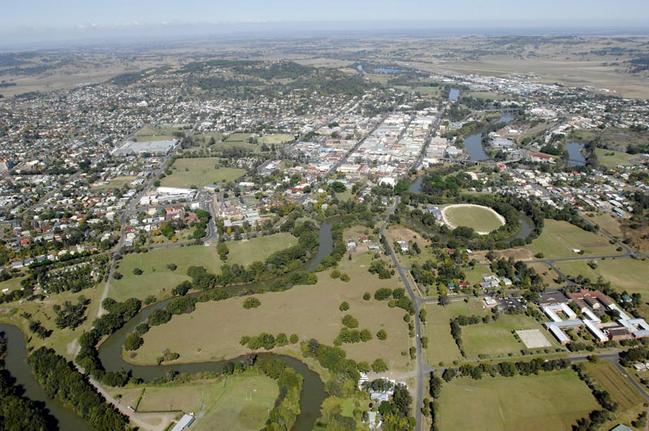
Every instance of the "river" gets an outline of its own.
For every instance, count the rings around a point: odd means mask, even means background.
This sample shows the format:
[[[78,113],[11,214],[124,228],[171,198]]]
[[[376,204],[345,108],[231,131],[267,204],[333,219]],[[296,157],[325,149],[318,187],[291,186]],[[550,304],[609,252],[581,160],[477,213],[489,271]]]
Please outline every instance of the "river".
[[[459,99],[460,94],[460,90],[456,88],[451,88],[449,92],[449,94],[448,98],[450,102],[457,102]]]
[[[106,370],[111,371],[128,370],[134,376],[146,382],[159,377],[166,377],[169,372],[194,373],[209,371],[220,371],[225,364],[238,359],[171,365],[161,365],[141,366],[128,363],[122,358],[122,346],[127,335],[140,323],[145,322],[150,313],[167,305],[174,298],[170,298],[142,309],[137,315],[104,341],[99,347],[99,357]],[[87,431],[92,429],[85,421],[61,404],[58,400],[49,398],[35,379],[27,362],[27,353],[25,339],[20,329],[12,325],[0,324],[0,332],[4,332],[8,339],[6,368],[19,384],[25,388],[25,395],[32,400],[43,402],[58,422],[61,430]],[[311,431],[320,415],[321,406],[326,396],[324,384],[317,373],[311,370],[301,361],[293,357],[268,353],[261,353],[257,355],[276,358],[292,368],[304,377],[304,383],[300,401],[301,410],[292,431]],[[314,271],[319,265],[333,250],[332,225],[328,221],[320,225],[318,254],[305,267],[310,271]],[[249,291],[251,286],[236,287],[239,292]]]
[[[582,152],[584,148],[584,144],[577,142],[571,142],[566,144],[566,149],[568,153],[567,167],[581,167],[586,165],[586,160]]]
[[[49,398],[35,378],[30,367],[27,362],[27,349],[25,339],[20,329],[14,325],[0,324],[0,332],[4,333],[7,338],[7,354],[5,360],[5,366],[7,370],[16,380],[16,383],[25,389],[24,395],[30,399],[45,404],[49,412],[58,421],[58,429],[65,431],[71,430],[76,431],[89,431],[93,429],[80,417],[57,400]]]
[[[464,147],[469,156],[469,160],[478,162],[481,161],[489,160],[490,158],[484,150],[483,143],[483,130],[467,137],[464,141]],[[507,112],[502,112],[499,120],[495,124],[504,126],[512,122],[515,118],[514,114]]]

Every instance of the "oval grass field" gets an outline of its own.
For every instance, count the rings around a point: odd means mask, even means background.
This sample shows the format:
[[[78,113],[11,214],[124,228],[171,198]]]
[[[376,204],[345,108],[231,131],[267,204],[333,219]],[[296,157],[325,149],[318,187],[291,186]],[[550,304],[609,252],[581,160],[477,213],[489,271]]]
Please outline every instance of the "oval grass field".
[[[486,235],[506,224],[505,219],[493,209],[488,207],[471,204],[448,205],[442,209],[442,215],[445,223],[449,228],[454,229],[461,226],[473,228],[479,235]]]

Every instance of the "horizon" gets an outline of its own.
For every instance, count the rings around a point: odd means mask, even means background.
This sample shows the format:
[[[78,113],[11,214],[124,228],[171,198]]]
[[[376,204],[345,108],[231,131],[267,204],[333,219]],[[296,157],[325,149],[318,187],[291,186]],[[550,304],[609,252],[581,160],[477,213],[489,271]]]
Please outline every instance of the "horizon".
[[[25,50],[80,48],[105,43],[112,45],[142,45],[165,42],[190,42],[200,40],[237,40],[282,38],[289,39],[324,37],[396,36],[439,37],[484,36],[490,37],[519,36],[523,37],[582,36],[649,36],[649,27],[633,23],[576,22],[558,21],[540,23],[533,21],[454,21],[408,20],[360,20],[356,21],[287,21],[265,22],[198,22],[194,23],[180,22],[82,26],[63,28],[24,28],[20,30],[0,30],[0,51],[7,52]]]
[[[609,34],[614,29],[622,33],[643,34],[649,33],[649,2],[636,0],[625,1],[624,7],[606,0],[574,0],[570,2],[551,0],[541,3],[522,4],[514,0],[488,0],[480,2],[461,0],[451,3],[439,1],[407,0],[369,0],[313,2],[307,6],[296,0],[283,0],[268,2],[249,0],[242,4],[235,4],[218,1],[190,0],[180,3],[174,0],[142,0],[135,3],[124,0],[85,2],[78,0],[27,0],[6,6],[0,19],[0,45],[4,48],[84,42],[90,38],[91,42],[120,40],[120,32],[127,32],[130,38],[144,37],[159,40],[181,37],[252,34],[279,35],[297,32],[379,32],[388,30],[440,32],[457,31],[487,33],[498,31],[524,35],[560,32],[565,34],[585,32],[590,34],[599,31]]]

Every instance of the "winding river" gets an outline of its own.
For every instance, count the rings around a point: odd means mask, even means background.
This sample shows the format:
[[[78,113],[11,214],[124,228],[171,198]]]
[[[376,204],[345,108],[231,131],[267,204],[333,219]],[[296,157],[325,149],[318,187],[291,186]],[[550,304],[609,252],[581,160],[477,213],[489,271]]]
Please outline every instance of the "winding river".
[[[104,341],[99,347],[99,357],[106,370],[111,371],[125,370],[146,382],[157,378],[167,376],[169,372],[192,373],[211,371],[219,371],[228,363],[238,359],[183,364],[139,366],[128,363],[122,358],[122,349],[126,336],[140,323],[144,322],[152,311],[165,307],[174,298],[170,298],[142,309],[137,315]],[[91,429],[87,423],[56,400],[48,397],[35,379],[27,362],[27,353],[25,339],[19,328],[12,325],[0,324],[0,332],[4,332],[8,339],[6,368],[19,384],[25,388],[25,395],[31,399],[45,403],[49,411],[57,420],[61,430],[87,431]],[[298,359],[288,356],[269,353],[259,353],[258,357],[272,357],[281,361],[304,377],[304,382],[300,402],[301,410],[293,428],[294,431],[311,431],[320,415],[321,406],[326,396],[324,384],[318,375]],[[305,266],[307,270],[314,271],[325,257],[329,256],[333,249],[332,226],[328,221],[320,225],[318,254]],[[251,290],[251,286],[238,287],[241,293]]]

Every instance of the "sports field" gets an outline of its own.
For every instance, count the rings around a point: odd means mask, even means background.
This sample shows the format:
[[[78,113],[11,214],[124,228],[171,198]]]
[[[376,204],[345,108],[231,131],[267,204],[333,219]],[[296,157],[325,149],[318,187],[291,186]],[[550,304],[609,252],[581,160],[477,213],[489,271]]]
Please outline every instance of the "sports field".
[[[541,325],[530,317],[521,314],[515,315],[503,314],[495,321],[490,321],[489,323],[464,326],[462,328],[462,339],[465,352],[468,357],[476,357],[479,355],[506,355],[510,353],[518,353],[521,349],[525,349],[525,345],[516,339],[512,333],[512,330],[517,330],[538,329],[545,333]]]
[[[279,394],[279,390],[275,381],[254,371],[249,371],[244,374],[178,384],[150,385],[122,388],[111,388],[110,392],[114,396],[118,396],[123,404],[137,408],[139,413],[154,412],[193,412],[197,418],[191,429],[204,431],[217,429],[242,431],[255,430],[262,428]]]
[[[217,302],[199,303],[193,313],[175,316],[168,324],[154,327],[144,336],[144,345],[138,350],[136,358],[128,360],[140,363],[155,363],[155,359],[167,348],[181,354],[180,361],[192,362],[235,357],[250,351],[239,343],[242,336],[256,336],[263,332],[275,335],[283,333],[289,336],[294,333],[302,340],[314,338],[330,346],[342,328],[342,318],[348,313],[359,321],[358,329],[369,329],[373,336],[371,341],[352,344],[343,344],[342,347],[352,359],[371,362],[378,358],[384,359],[390,368],[396,370],[407,370],[410,362],[407,352],[411,344],[408,335],[408,328],[403,319],[405,311],[398,308],[389,308],[386,301],[378,301],[372,298],[366,301],[362,297],[365,292],[373,293],[380,287],[396,288],[401,286],[396,278],[381,280],[367,271],[372,257],[368,253],[355,255],[351,261],[344,259],[339,266],[340,271],[349,275],[351,280],[347,282],[331,278],[328,272],[319,273],[317,285],[294,287],[286,291],[266,293],[254,296],[262,302],[258,308],[246,310],[242,307],[243,299],[239,297]],[[374,335],[382,328],[387,332],[387,339],[382,341]],[[339,308],[342,302],[349,303],[349,309],[343,313]],[[297,350],[297,346],[289,346],[285,349]]]
[[[464,431],[468,430],[493,431],[543,431],[547,430],[560,431],[569,431],[579,418],[586,417],[593,410],[600,407],[587,387],[572,370],[561,370],[529,376],[503,377],[485,377],[480,380],[458,379],[444,385],[439,403],[439,429],[446,431]]]
[[[119,301],[134,297],[142,299],[149,295],[155,295],[159,299],[170,294],[171,289],[189,278],[186,274],[189,266],[203,266],[211,273],[218,273],[221,263],[215,246],[198,246],[163,248],[155,249],[146,253],[139,253],[127,254],[120,262],[117,271],[123,275],[123,279],[110,281],[111,285],[109,296]],[[291,247],[297,243],[297,239],[288,233],[281,233],[273,235],[257,238],[246,241],[226,242],[230,252],[226,263],[233,264],[247,265],[255,261],[262,261],[272,253]],[[138,275],[133,274],[134,268],[140,268],[144,274]],[[172,263],[178,266],[174,272],[166,266]]]
[[[223,182],[235,181],[245,175],[246,171],[242,169],[225,167],[217,167],[217,158],[184,158],[176,160],[171,168],[172,174],[162,179],[161,185],[171,187],[202,187],[211,184],[217,184]]]
[[[565,221],[547,220],[546,218],[543,230],[540,236],[536,239],[527,247],[535,254],[542,253],[545,258],[552,258],[571,257],[580,256],[574,250],[582,250],[584,256],[611,255],[618,255],[622,253],[616,251],[616,246],[609,244],[607,239],[598,234],[586,231]]]
[[[457,205],[451,205],[447,206],[442,209],[442,215],[445,223],[452,229],[462,226],[473,228],[478,234],[485,235],[497,229],[505,224],[505,219],[493,209],[483,206],[467,204],[459,204]]]

